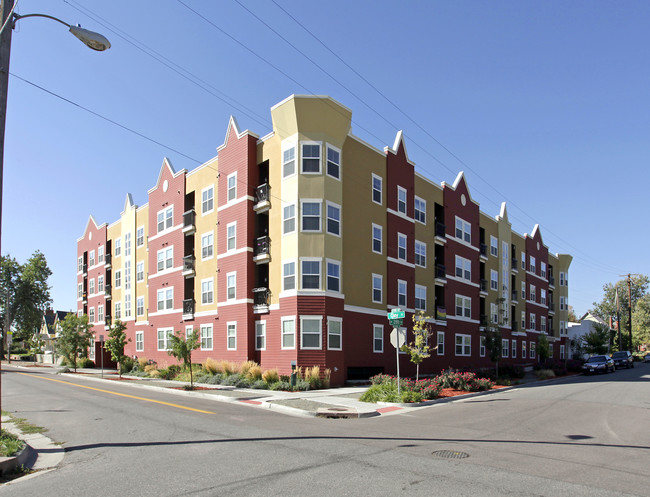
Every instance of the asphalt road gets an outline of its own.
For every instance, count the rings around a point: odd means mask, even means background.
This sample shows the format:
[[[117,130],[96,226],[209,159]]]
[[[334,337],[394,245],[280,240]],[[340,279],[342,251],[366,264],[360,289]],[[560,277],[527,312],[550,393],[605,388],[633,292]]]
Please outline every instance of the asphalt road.
[[[405,492],[413,495],[474,496],[575,496],[650,495],[650,364],[637,364],[637,368],[595,377],[577,377],[424,408],[407,414],[355,420],[300,418],[256,408],[134,389],[115,384],[94,383],[48,374],[2,369],[2,409],[49,429],[48,437],[63,443],[67,454],[58,469],[0,486],[0,496],[56,496],[135,495],[139,496],[366,495],[393,495]]]

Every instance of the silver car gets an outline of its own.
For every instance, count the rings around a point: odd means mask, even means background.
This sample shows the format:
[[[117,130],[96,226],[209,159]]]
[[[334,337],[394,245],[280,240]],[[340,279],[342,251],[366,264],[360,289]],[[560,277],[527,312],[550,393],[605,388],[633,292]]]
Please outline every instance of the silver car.
[[[606,355],[596,355],[590,357],[587,361],[582,367],[582,370],[585,375],[589,374],[615,372],[615,366],[614,362],[612,358]]]

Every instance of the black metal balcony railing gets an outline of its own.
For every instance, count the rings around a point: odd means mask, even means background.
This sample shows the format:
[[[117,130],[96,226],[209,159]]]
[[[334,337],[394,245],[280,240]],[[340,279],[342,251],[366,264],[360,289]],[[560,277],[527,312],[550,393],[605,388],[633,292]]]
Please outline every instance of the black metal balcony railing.
[[[446,225],[440,222],[436,222],[435,225],[435,236],[437,237],[446,238]]]
[[[186,299],[184,300],[183,301],[183,315],[185,316],[194,315],[195,304],[194,299]]]
[[[267,182],[263,184],[258,186],[255,191],[256,195],[257,203],[268,202],[270,201],[270,186]]]
[[[110,327],[112,324],[112,317],[111,315],[107,315],[104,320],[105,326]]]
[[[487,292],[488,287],[488,283],[487,280],[483,279],[481,279],[480,282],[480,290],[484,292]]]
[[[105,267],[110,267],[112,263],[112,254],[107,254],[106,253],[104,263],[105,261]]]
[[[488,315],[482,314],[480,316],[480,326],[483,327],[487,326],[488,325],[488,321],[487,316]]]
[[[487,257],[487,246],[485,243],[481,243],[479,247],[480,251],[480,255],[484,257]]]
[[[83,264],[82,268],[82,272],[83,274],[87,274],[88,270],[88,264]]]
[[[195,256],[193,255],[183,256],[183,272],[194,271],[195,269]]]
[[[252,290],[254,298],[253,300],[254,306],[259,307],[261,306],[268,307],[270,303],[270,290],[265,287],[253,288]]]
[[[514,258],[512,258],[511,261],[511,265],[512,269],[518,270],[518,259]]]
[[[255,256],[268,255],[270,252],[270,238],[267,236],[257,237],[255,249]]]
[[[518,330],[518,324],[517,322],[513,322],[512,324],[511,331],[513,332],[517,332]]]
[[[106,298],[111,298],[112,294],[112,288],[110,284],[106,284],[104,288],[104,293]]]
[[[84,291],[82,294],[82,299],[84,302],[87,301],[88,297],[88,295],[87,291]]]
[[[438,279],[446,279],[446,268],[444,265],[440,264],[436,264],[435,269],[435,278]]]
[[[516,301],[518,300],[517,295],[517,291],[515,290],[513,290],[511,294],[511,300]]]
[[[554,286],[555,286],[555,278],[553,276],[549,276],[548,281],[549,281],[549,285]]]
[[[549,310],[549,311],[554,312],[555,312],[555,304],[553,302],[549,302],[548,306]]]
[[[184,229],[194,227],[195,223],[195,219],[196,215],[194,209],[191,209],[183,213],[183,227]]]

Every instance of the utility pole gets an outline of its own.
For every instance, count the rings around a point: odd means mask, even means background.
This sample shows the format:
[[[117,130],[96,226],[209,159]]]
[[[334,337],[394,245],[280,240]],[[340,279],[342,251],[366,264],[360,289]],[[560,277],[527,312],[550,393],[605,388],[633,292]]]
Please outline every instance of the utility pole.
[[[640,274],[634,273],[629,273],[626,275],[619,275],[625,277],[626,277],[628,289],[628,324],[629,344],[629,348],[632,349],[632,305],[631,286],[632,282],[631,281],[631,276],[641,276]]]
[[[616,311],[617,327],[618,335],[619,347],[619,351],[622,350],[622,338],[620,320],[620,304],[618,294],[618,286],[617,284],[615,288],[616,290]]]

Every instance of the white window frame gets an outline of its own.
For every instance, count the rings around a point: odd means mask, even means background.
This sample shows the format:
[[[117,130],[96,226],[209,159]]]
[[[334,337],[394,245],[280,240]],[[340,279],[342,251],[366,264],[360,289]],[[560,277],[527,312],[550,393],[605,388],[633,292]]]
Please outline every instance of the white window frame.
[[[322,142],[306,141],[300,141],[300,170],[301,174],[314,175],[318,175],[322,174]],[[305,160],[313,160],[317,158],[318,160],[318,171],[305,171]],[[318,146],[318,157],[314,156],[305,156],[305,146]]]
[[[202,189],[201,194],[201,211],[202,215],[208,214],[214,211],[214,184]]]
[[[397,235],[398,240],[397,241],[397,258],[400,260],[407,261],[408,249],[408,240],[406,235],[402,233],[398,232]]]
[[[97,322],[100,323],[104,322],[104,306],[100,304],[97,308]]]
[[[262,351],[266,350],[266,320],[259,320],[255,322],[255,350]]]
[[[498,278],[499,276],[498,271],[491,269],[490,272],[490,289],[493,290],[498,291]]]
[[[96,264],[95,255],[95,251],[93,250],[92,249],[89,253],[88,261],[88,266],[91,267],[95,265]]]
[[[291,146],[283,146],[282,151],[282,179],[286,179],[295,175],[297,171],[296,165],[297,161],[296,145],[292,144]],[[289,163],[293,163],[291,172],[287,173],[287,167]]]
[[[407,281],[398,279],[397,282],[397,304],[399,307],[406,308],[407,306],[408,290]]]
[[[455,352],[455,356],[470,357],[471,355],[471,335],[465,334],[455,333],[455,346],[454,350]],[[459,353],[458,347],[462,348]],[[458,342],[460,338],[460,343]]]
[[[540,288],[540,304],[545,305],[546,305],[547,301],[547,297],[546,290],[542,288],[541,290]]]
[[[490,235],[490,255],[495,256],[493,257],[498,257],[498,238],[492,235]]]
[[[415,221],[419,222],[424,225],[426,225],[426,209],[427,205],[426,200],[414,195],[414,217]]]
[[[282,267],[282,285],[283,291],[293,290],[297,290],[296,271],[296,267],[297,265],[295,260],[291,260],[289,261],[284,261]],[[287,278],[292,278],[293,283],[291,287],[292,288],[288,288],[287,284]],[[287,270],[291,265],[293,270],[291,273],[287,274]]]
[[[138,261],[136,264],[136,282],[140,282],[144,281],[144,261]]]
[[[339,317],[327,317],[327,334],[328,350],[335,350],[339,351],[343,349],[342,336],[342,323],[343,319]],[[339,342],[338,346],[332,344],[332,338],[335,338],[338,337]],[[338,325],[338,331],[333,330],[333,324]]]
[[[121,314],[121,302],[115,302],[114,305],[114,316],[116,320],[121,319],[122,315]]]
[[[203,261],[212,259],[214,256],[214,231],[210,231],[205,233],[201,235],[201,260]]]
[[[301,290],[322,290],[322,259],[318,258],[300,258],[300,286]],[[305,263],[312,263],[315,262],[318,264],[318,273],[305,273]],[[317,286],[305,286],[305,276],[318,277],[318,282]]]
[[[174,248],[172,245],[171,247],[167,247],[157,251],[157,272],[163,272],[168,271],[173,269],[173,264]],[[159,267],[162,262],[162,269]]]
[[[118,257],[121,256],[121,237],[120,239],[119,237],[114,240],[114,248],[113,253],[114,251],[114,257]]]
[[[131,234],[132,233],[128,232],[124,234],[124,256],[126,257],[130,257],[131,255]]]
[[[371,277],[372,299],[372,303],[383,303],[383,275],[373,273]],[[380,296],[379,300],[376,299],[375,294],[376,291],[378,291]],[[377,282],[379,283],[379,288],[375,287]]]
[[[536,296],[537,298],[536,290],[536,286],[531,284],[530,283],[529,292],[529,300],[535,302],[536,302]]]
[[[232,203],[236,201],[238,193],[237,182],[237,172],[233,172],[227,176],[226,190],[226,203]]]
[[[522,343],[521,352],[521,357],[522,359],[526,359],[527,355],[526,345],[526,341],[524,340],[522,340],[521,345]]]
[[[116,289],[122,288],[121,287],[121,270],[116,270],[114,274],[115,274],[114,279],[115,277],[114,285]]]
[[[95,284],[95,280],[96,279],[92,278],[90,280],[89,278],[88,291],[89,295],[94,295],[96,290]]]
[[[486,347],[485,343],[486,341],[486,337],[484,336],[480,336],[479,339],[479,356],[481,357],[485,357],[486,355]]]
[[[300,315],[300,346],[301,350],[322,350],[322,324],[323,316],[309,315]],[[305,328],[304,324],[308,321],[318,321],[319,324],[318,333],[313,332],[305,333]],[[305,335],[312,336],[318,335],[318,346],[305,346]]]
[[[383,254],[383,226],[372,223],[371,231],[372,241],[372,252],[379,254]],[[377,241],[379,245],[379,251],[376,250],[376,245]],[[378,230],[378,239],[376,236]]]
[[[144,316],[144,296],[138,296],[136,299],[136,317],[140,317]]]
[[[212,305],[214,302],[214,278],[207,278],[201,280],[201,305]]]
[[[525,331],[527,327],[526,324],[526,313],[525,311],[521,311],[521,323],[522,331]]]
[[[326,175],[339,181],[341,180],[341,150],[329,144],[326,144]],[[330,150],[338,155],[338,163],[330,159]],[[337,174],[335,175],[330,174],[330,163],[336,165]]]
[[[397,186],[397,212],[407,215],[408,209],[407,199],[408,200],[407,194],[407,190],[401,186]]]
[[[326,203],[326,217],[325,221],[327,233],[341,238],[341,205],[328,201]],[[330,216],[330,208],[338,215],[338,219],[332,218]],[[330,220],[336,228],[336,230],[330,230]]]
[[[527,290],[527,286],[526,281],[522,281],[521,284],[521,298],[524,302],[526,300]]]
[[[540,316],[540,331],[544,332],[548,331],[546,329],[546,317],[544,316]]]
[[[455,294],[455,316],[460,317],[467,319],[471,319],[471,298],[460,294]],[[461,313],[459,315],[458,311],[459,307],[461,309]],[[460,300],[460,305],[458,304]]]
[[[326,290],[330,292],[341,293],[341,265],[340,261],[330,259],[326,259]],[[337,268],[337,275],[330,275],[330,268]],[[335,280],[337,289],[330,289],[330,282]]]
[[[511,342],[512,346],[511,347],[511,358],[517,358],[517,347],[518,347],[516,339],[512,339]]]
[[[291,234],[296,232],[296,204],[292,203],[283,206],[283,210],[282,229],[283,235]],[[287,229],[287,225],[288,223],[292,225],[291,229]],[[289,210],[289,215],[287,214]]]
[[[233,271],[226,274],[226,300],[231,301],[236,300],[237,294],[237,272]]]
[[[124,318],[130,318],[132,314],[132,306],[131,293],[130,292],[124,294]]]
[[[502,339],[501,349],[502,354],[501,355],[502,358],[508,358],[509,356],[509,350],[510,344],[508,339]]]
[[[545,262],[541,261],[540,264],[540,275],[542,278],[546,278],[547,267]]]
[[[536,330],[536,316],[534,313],[530,313],[529,316],[529,324],[530,330]]]
[[[371,200],[375,203],[379,205],[383,205],[383,178],[371,172],[371,185],[372,195]],[[376,180],[378,183],[378,188],[376,188]],[[377,194],[379,198],[379,202],[376,199]]]
[[[213,323],[200,325],[199,337],[200,341],[200,349],[209,351],[214,349],[214,332]]]
[[[426,286],[415,284],[415,310],[420,311],[427,311],[427,288]],[[419,305],[418,302],[423,302],[423,305]]]
[[[135,332],[135,351],[138,352],[143,352],[144,350],[144,331],[140,330]]]
[[[281,350],[296,350],[296,316],[281,316]],[[285,346],[285,339],[292,336],[293,345],[289,346]],[[292,330],[288,333],[285,328],[285,323],[292,323]]]
[[[99,246],[97,250],[97,263],[100,264],[103,262],[104,262],[104,246],[102,245],[103,246]]]
[[[165,327],[157,329],[157,351],[165,351],[170,350],[170,346],[169,341],[170,336],[173,335],[173,327]],[[162,341],[163,348],[161,348],[161,343]],[[162,333],[162,338],[160,337]]]
[[[415,243],[415,265],[421,267],[426,268],[427,262],[427,244],[423,242],[416,240]]]
[[[380,324],[373,324],[373,353],[384,353],[384,325]]]
[[[144,245],[144,226],[138,226],[136,230],[136,247],[140,247]]]
[[[157,311],[173,310],[174,287],[167,287],[157,290],[157,303],[156,307]],[[170,297],[170,293],[171,291],[171,299]],[[160,307],[162,302],[162,308]]]
[[[536,258],[532,256],[529,256],[529,271],[532,273],[536,274]]]
[[[531,341],[530,343],[529,350],[529,358],[531,359],[535,359],[536,355],[536,342]]]
[[[466,281],[471,281],[471,260],[465,258],[455,254],[455,277],[459,278]]]
[[[157,212],[157,233],[161,233],[173,228],[173,215],[174,207],[173,205],[161,210]],[[160,228],[162,223],[162,229]]]
[[[300,210],[301,214],[300,219],[300,228],[301,232],[310,233],[318,233],[322,232],[322,199],[301,199],[300,202],[301,209]],[[305,213],[305,204],[318,205],[318,215],[311,214],[307,215]],[[317,218],[318,220],[318,229],[305,229],[304,224],[306,220],[311,220]]]
[[[471,224],[456,215],[455,220],[455,238],[468,244],[471,244]]]
[[[236,221],[228,223],[226,227],[226,251],[229,252],[233,251],[237,249],[237,223]]]
[[[445,353],[445,332],[443,331],[438,331],[437,334],[436,339],[437,355],[444,355]]]

